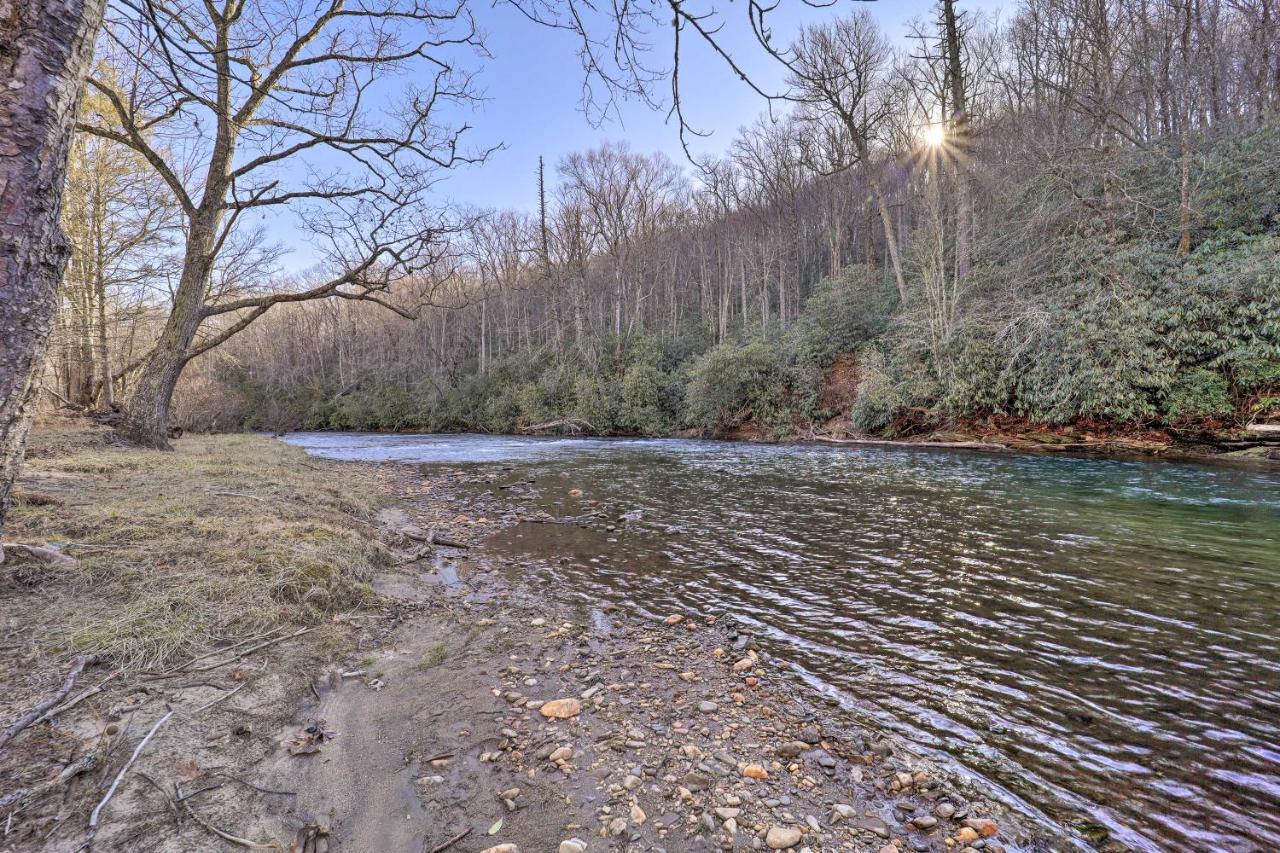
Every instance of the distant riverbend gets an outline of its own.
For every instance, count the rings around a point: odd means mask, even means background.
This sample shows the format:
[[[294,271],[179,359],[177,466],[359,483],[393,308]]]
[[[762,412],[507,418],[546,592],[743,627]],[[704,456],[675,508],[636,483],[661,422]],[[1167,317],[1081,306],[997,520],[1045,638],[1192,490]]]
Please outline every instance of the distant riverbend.
[[[729,613],[751,627],[771,653],[791,664],[795,677],[862,719],[998,793],[1007,803],[1094,844],[1108,838],[1134,849],[1275,850],[1280,833],[1280,473],[1198,465],[898,448],[761,445],[675,440],[611,440],[325,433],[285,437],[319,456],[471,468],[491,481],[490,491],[572,524],[517,524],[490,539],[491,551],[545,563],[567,592],[653,615],[681,610]]]

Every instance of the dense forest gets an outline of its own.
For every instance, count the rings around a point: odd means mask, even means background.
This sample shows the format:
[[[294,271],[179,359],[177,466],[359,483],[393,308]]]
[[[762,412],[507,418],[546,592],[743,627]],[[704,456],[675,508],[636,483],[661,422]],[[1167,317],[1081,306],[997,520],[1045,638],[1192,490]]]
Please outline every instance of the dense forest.
[[[723,156],[681,163],[612,143],[529,171],[542,199],[538,211],[454,210],[430,261],[378,298],[254,303],[255,281],[276,265],[278,250],[256,234],[240,238],[209,277],[209,304],[230,296],[239,310],[218,311],[177,386],[176,419],[189,429],[523,430],[541,428],[608,434],[806,435],[856,433],[898,436],[979,419],[1128,428],[1225,426],[1280,416],[1280,14],[1272,0],[1232,3],[1215,0],[1024,0],[998,23],[944,4],[904,35],[883,33],[867,10],[809,27],[781,55],[790,68],[789,111],[742,128]],[[127,394],[167,311],[163,280],[178,216],[158,201],[165,191],[134,158],[97,139],[77,144],[66,225],[79,247],[63,297],[54,363],[57,396],[89,407]],[[315,288],[304,275],[284,290]]]

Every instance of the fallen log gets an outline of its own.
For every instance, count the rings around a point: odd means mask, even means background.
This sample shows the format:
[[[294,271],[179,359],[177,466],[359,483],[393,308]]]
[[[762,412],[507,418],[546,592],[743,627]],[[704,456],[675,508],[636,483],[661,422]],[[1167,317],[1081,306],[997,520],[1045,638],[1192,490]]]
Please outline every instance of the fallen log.
[[[1012,449],[1005,445],[978,441],[936,441],[914,440],[870,439],[842,439],[814,434],[813,440],[825,443],[841,445],[859,445],[905,447],[948,448],[946,449],[970,449],[1000,452],[1008,452]]]

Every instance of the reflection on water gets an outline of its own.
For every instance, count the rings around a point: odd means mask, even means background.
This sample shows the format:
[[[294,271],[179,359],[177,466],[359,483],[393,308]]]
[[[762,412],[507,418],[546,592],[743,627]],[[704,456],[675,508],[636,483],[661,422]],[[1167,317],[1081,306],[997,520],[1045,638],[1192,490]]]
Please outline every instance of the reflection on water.
[[[796,664],[799,675],[877,725],[888,727],[1050,819],[1077,827],[1095,823],[1135,849],[1273,850],[1280,846],[1280,474],[1175,464],[862,448],[821,448],[672,441],[543,441],[512,438],[326,435],[291,438],[321,454],[344,458],[513,463],[537,481],[541,505],[562,516],[582,511],[568,489],[579,488],[617,513],[639,509],[640,517],[614,533],[557,525],[523,525],[498,535],[492,545],[516,554],[569,556],[556,570],[577,589],[655,614],[681,608],[728,611],[753,625],[770,651]]]

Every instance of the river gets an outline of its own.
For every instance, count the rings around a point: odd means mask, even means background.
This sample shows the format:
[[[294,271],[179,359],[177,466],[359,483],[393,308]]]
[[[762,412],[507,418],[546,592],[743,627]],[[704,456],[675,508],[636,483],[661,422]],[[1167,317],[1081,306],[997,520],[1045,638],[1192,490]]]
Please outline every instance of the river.
[[[500,533],[488,544],[500,553],[548,562],[568,590],[655,616],[680,611],[727,612],[753,627],[766,650],[790,663],[797,677],[874,728],[885,729],[1061,831],[1097,841],[1105,833],[1135,850],[1274,850],[1280,848],[1280,473],[1189,464],[874,447],[824,447],[665,440],[572,440],[471,436],[296,434],[286,438],[318,455],[341,459],[400,461],[493,470],[505,484],[533,480],[519,498],[560,517],[585,513],[594,501],[630,519],[617,527],[523,524]]]

